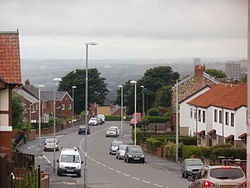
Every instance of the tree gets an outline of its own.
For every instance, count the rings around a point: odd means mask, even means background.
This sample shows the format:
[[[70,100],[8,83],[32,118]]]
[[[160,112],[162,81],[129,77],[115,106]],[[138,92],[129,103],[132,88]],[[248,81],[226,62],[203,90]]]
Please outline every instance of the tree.
[[[14,92],[12,94],[12,117],[13,125],[12,125],[14,129],[20,129],[24,127],[24,115],[23,117],[24,110],[23,101],[22,97],[18,95]]]
[[[167,107],[171,106],[172,92],[172,87],[170,86],[164,86],[162,87],[156,91],[155,98],[155,106],[158,107]]]
[[[227,76],[223,71],[215,69],[206,69],[206,73],[213,77],[218,78],[226,78]]]
[[[143,90],[139,87],[143,85],[145,89],[144,88],[145,96],[145,106],[146,110],[154,106],[155,102],[155,95],[156,91],[162,87],[167,85],[171,86],[175,84],[175,82],[179,77],[179,73],[177,72],[173,72],[171,67],[167,66],[161,66],[157,67],[151,68],[146,71],[144,75],[141,79],[137,81],[137,110],[138,112],[142,112],[142,92]],[[127,113],[129,114],[133,113],[134,105],[134,85],[130,84],[129,80],[124,86],[124,104],[127,108]],[[116,104],[120,104],[120,89],[118,89],[117,92],[117,97]]]
[[[61,82],[60,82],[58,90],[61,91],[67,91],[72,97],[72,86],[77,86],[77,87],[74,91],[75,107],[75,111],[78,115],[81,111],[85,110],[85,78],[86,73],[85,69],[77,69],[77,70],[69,72],[68,74],[63,77]],[[100,74],[96,68],[92,68],[94,69],[88,69],[88,103],[92,103],[103,104],[108,91],[107,86],[105,82],[106,78],[100,77]]]

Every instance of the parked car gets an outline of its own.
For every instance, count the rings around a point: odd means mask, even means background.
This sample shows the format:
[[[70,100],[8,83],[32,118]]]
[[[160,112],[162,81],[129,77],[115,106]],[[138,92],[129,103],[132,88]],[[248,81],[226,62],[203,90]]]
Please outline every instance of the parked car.
[[[185,159],[182,164],[181,169],[182,177],[187,178],[189,177],[187,176],[191,176],[196,175],[203,166],[204,165],[202,160],[198,158],[193,158],[189,159]]]
[[[121,144],[123,145],[119,145],[117,150],[116,151],[116,159],[124,159],[126,147],[129,145],[125,145]]]
[[[124,143],[121,141],[113,140],[115,141],[112,141],[109,147],[109,152],[111,155],[115,155],[117,150],[120,144],[121,145]]]
[[[126,147],[124,158],[124,161],[128,163],[132,161],[135,161],[143,163],[145,162],[145,157],[143,152],[141,146],[130,145]]]
[[[189,178],[189,181],[193,181],[194,182],[190,183],[189,188],[202,188],[206,187],[231,188],[240,188],[247,187],[247,182],[246,177],[241,167],[237,166],[204,166],[197,175],[193,178]]]
[[[118,137],[120,134],[120,129],[116,126],[111,126],[110,128],[116,129],[117,131]]]
[[[98,121],[96,117],[91,117],[88,123],[90,125],[94,126],[98,125]]]
[[[63,174],[75,174],[79,177],[81,177],[81,165],[83,162],[82,160],[81,162],[81,157],[79,153],[79,150],[75,147],[73,148],[62,148],[60,156],[58,160],[57,161],[58,165],[57,166],[57,173],[60,177]]]
[[[101,118],[97,116],[96,119],[97,117],[97,124],[101,124],[99,125],[103,124],[102,118]]]
[[[118,132],[116,128],[113,128],[109,127],[106,131],[106,137],[117,137],[118,136]]]
[[[104,122],[105,124],[105,115],[102,114],[98,114],[97,117],[101,118],[103,124]]]
[[[59,143],[57,139],[51,138],[47,138],[44,142],[44,151],[54,151],[54,147],[56,151],[59,151],[59,144],[57,143]]]
[[[85,134],[86,129],[86,125],[80,125],[78,129],[78,134]],[[90,134],[90,129],[88,125],[87,130],[87,134]]]

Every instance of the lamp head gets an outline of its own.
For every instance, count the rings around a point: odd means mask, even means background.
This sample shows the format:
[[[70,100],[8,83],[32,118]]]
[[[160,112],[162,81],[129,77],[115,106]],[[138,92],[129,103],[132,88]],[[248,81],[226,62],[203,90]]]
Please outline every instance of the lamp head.
[[[123,86],[121,85],[117,86],[120,88],[123,88]]]
[[[54,78],[53,81],[56,82],[61,82],[63,80],[60,78]]]
[[[144,86],[142,85],[143,86],[139,86],[144,89]]]
[[[46,86],[42,85],[37,86],[40,88],[44,88]]]
[[[72,86],[72,89],[76,89],[77,87],[76,86]]]
[[[88,42],[84,44],[87,46],[90,45],[97,45],[97,43],[93,42]]]
[[[131,84],[136,84],[138,82],[131,80],[133,81],[130,81]]]

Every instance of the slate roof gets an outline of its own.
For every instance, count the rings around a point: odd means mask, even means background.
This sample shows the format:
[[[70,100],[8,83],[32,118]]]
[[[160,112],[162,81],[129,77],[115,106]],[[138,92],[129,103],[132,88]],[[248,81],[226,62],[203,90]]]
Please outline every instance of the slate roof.
[[[211,84],[211,89],[199,96],[187,103],[189,104],[201,107],[206,108],[210,106],[214,106],[221,107],[234,110],[239,108],[243,106],[247,106],[247,84],[213,84],[212,86]]]
[[[50,101],[54,101],[54,91],[41,91],[41,95],[40,97],[42,102]],[[33,86],[34,85],[28,85],[30,86],[25,86],[22,88],[32,95],[38,99],[39,97],[39,89]],[[56,101],[60,101],[66,93],[65,91],[56,91]]]
[[[17,30],[17,32],[10,31],[12,32],[0,32],[0,80],[1,80],[8,84],[21,84],[21,79],[20,60],[19,37],[19,34]]]

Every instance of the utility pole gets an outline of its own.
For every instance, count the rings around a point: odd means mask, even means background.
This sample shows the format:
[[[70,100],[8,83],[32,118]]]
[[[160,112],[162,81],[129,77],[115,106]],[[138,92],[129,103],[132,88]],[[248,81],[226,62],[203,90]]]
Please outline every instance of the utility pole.
[[[178,102],[178,79],[176,82],[176,162],[178,162],[178,154],[179,140],[179,135],[178,133],[179,131],[178,122],[179,124],[178,115],[179,110],[178,105],[179,107]]]

